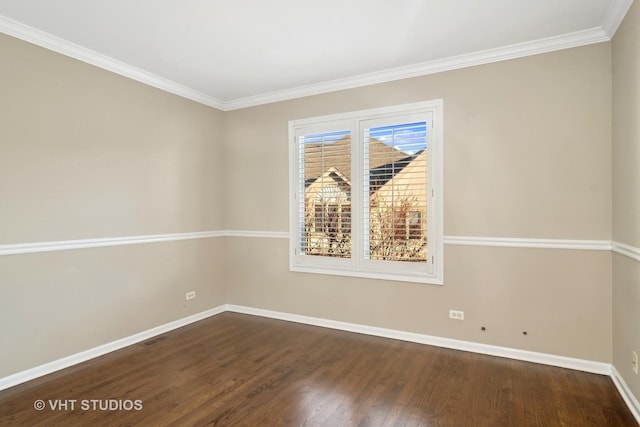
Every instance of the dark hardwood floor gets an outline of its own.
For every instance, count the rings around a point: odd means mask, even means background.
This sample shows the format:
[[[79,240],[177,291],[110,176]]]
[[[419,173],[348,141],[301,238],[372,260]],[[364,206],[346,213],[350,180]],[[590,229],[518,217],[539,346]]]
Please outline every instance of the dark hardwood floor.
[[[0,392],[0,425],[56,426],[101,425],[198,426],[202,425],[277,426],[534,426],[638,426],[609,377],[512,360],[232,313],[223,313],[156,338]],[[43,401],[45,409],[35,410],[39,400]]]

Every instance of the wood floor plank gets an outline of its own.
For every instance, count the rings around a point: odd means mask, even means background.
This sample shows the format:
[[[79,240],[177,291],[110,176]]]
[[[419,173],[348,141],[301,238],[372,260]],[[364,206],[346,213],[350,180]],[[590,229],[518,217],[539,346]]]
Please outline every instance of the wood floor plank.
[[[598,426],[638,426],[609,377],[565,369],[447,349],[233,313],[223,313],[216,316],[58,372],[0,392],[0,425],[57,426],[111,425],[161,426],[165,425],[192,426],[486,426]],[[100,408],[101,404],[141,401],[142,409]],[[52,409],[51,404],[59,401],[75,401],[75,408]],[[33,406],[40,398],[47,406],[38,412]],[[82,407],[87,402],[98,407]]]

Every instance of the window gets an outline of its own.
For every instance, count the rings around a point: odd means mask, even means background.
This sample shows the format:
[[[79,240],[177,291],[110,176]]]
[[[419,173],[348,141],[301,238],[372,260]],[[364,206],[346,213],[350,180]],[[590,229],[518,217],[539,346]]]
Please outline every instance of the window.
[[[425,102],[293,121],[289,122],[290,138],[290,184],[291,188],[290,211],[290,266],[292,271],[298,271],[443,284],[442,165],[442,100]]]

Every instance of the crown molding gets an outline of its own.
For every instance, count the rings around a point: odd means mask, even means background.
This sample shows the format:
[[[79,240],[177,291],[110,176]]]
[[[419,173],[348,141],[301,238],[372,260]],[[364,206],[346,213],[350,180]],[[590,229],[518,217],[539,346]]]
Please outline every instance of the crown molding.
[[[326,93],[404,79],[502,61],[586,45],[607,41],[611,39],[601,27],[590,29],[562,35],[467,54],[371,73],[278,91],[228,101],[224,103],[224,110],[228,111]]]
[[[609,39],[613,38],[618,28],[622,22],[625,16],[632,4],[634,0],[613,0],[613,1],[608,10],[602,25],[602,27]]]
[[[633,0],[615,0],[608,12],[604,26],[567,34],[437,60],[401,67],[277,91],[226,101],[221,100],[81,46],[6,17],[0,16],[0,32],[87,63],[162,90],[223,111],[228,111],[277,102],[404,79],[528,56],[607,41],[611,38],[631,4]]]
[[[224,102],[220,100],[193,89],[107,56],[81,46],[14,20],[0,15],[0,32],[44,48],[95,66],[170,93],[220,110],[224,110]]]

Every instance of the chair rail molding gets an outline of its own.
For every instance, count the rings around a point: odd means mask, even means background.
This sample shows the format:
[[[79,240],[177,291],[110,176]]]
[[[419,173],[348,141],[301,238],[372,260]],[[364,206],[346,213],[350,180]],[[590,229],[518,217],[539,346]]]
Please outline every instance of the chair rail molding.
[[[79,239],[73,240],[37,242],[0,245],[0,256],[80,249],[175,241],[197,239],[222,237],[261,238],[288,239],[291,234],[287,231],[226,230],[131,236]],[[455,245],[497,247],[580,250],[613,251],[640,261],[640,249],[623,243],[600,240],[550,239],[497,237],[458,236],[444,235],[444,245]]]
[[[207,231],[205,232],[197,232],[165,234],[119,237],[107,238],[98,238],[58,241],[54,241],[0,245],[0,256],[46,252],[77,249],[83,249],[116,246],[150,243],[218,237],[225,235],[220,231]]]
[[[626,256],[637,261],[640,261],[640,248],[629,245],[615,241],[612,241],[612,248],[613,252]]]

